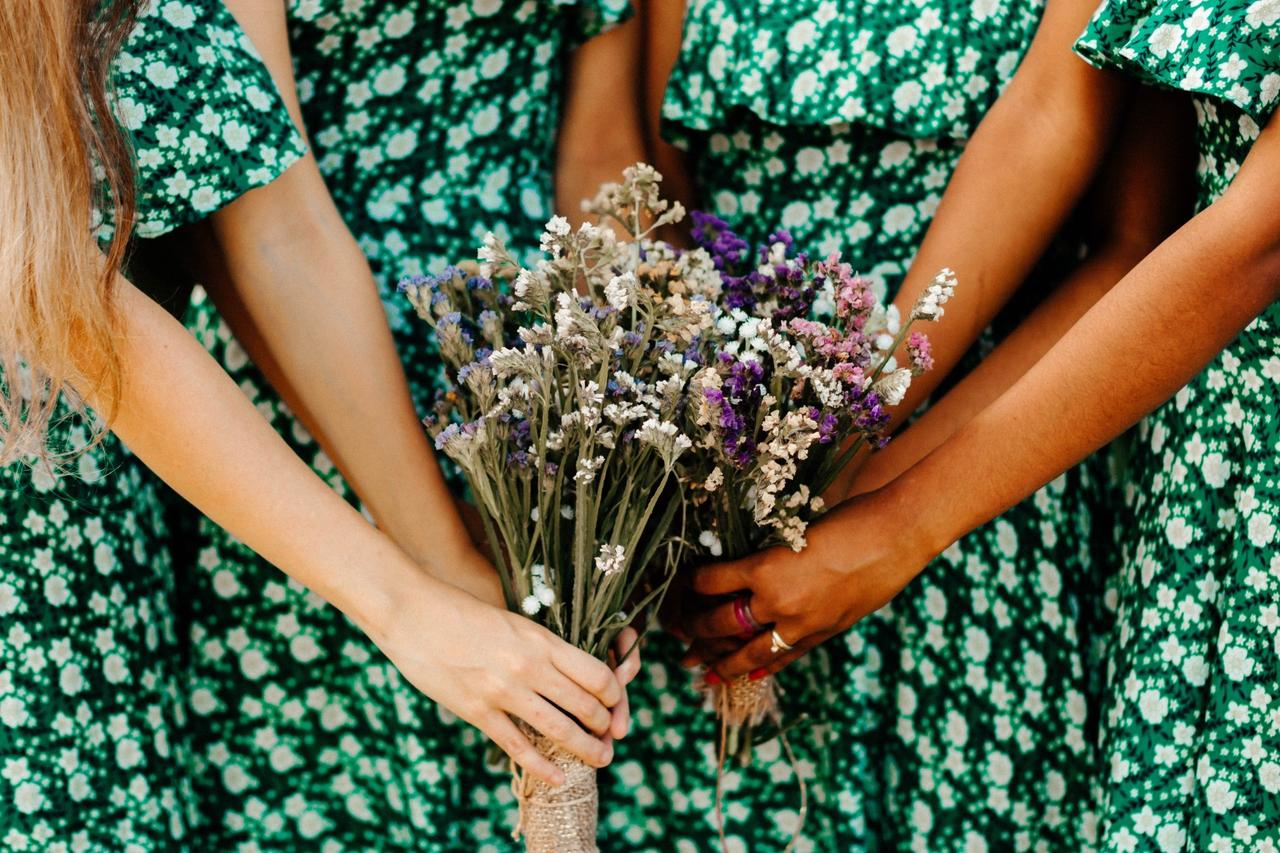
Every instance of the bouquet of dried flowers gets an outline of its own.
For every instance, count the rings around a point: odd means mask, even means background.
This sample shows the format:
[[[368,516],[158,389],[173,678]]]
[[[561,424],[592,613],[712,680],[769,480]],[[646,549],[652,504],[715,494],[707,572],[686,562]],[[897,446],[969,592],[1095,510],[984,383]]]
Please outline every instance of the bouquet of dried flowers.
[[[625,625],[643,621],[654,611],[675,572],[681,554],[685,502],[678,463],[693,445],[682,426],[692,372],[683,351],[712,326],[711,302],[692,297],[705,283],[718,278],[713,267],[695,270],[679,260],[659,271],[648,259],[649,233],[684,216],[657,196],[658,172],[639,164],[627,170],[624,182],[603,188],[594,208],[618,226],[585,223],[575,231],[563,217],[551,218],[541,239],[542,258],[523,266],[494,234],[485,235],[478,276],[453,267],[436,276],[407,279],[400,287],[434,331],[449,375],[449,387],[428,422],[437,447],[461,468],[483,520],[508,604],[575,645],[603,659]],[[595,850],[595,772],[533,733],[535,742],[566,770],[570,783],[555,791],[531,779],[517,778],[527,849],[566,852]]]
[[[717,217],[694,212],[693,238],[721,275],[721,293],[713,310],[714,326],[698,341],[705,360],[691,380],[691,401],[683,431],[694,438],[695,449],[683,458],[684,478],[692,484],[690,528],[704,558],[736,559],[766,547],[784,544],[799,552],[805,545],[806,528],[825,511],[822,496],[851,458],[865,445],[882,446],[887,440],[888,409],[901,402],[914,376],[932,368],[929,340],[912,324],[941,317],[957,283],[950,270],[942,270],[905,320],[874,297],[869,282],[858,277],[835,255],[817,261],[796,250],[788,233],[779,230],[754,249]],[[768,720],[778,725],[776,681],[769,677],[708,686],[722,722],[721,751],[748,762],[755,728]],[[908,364],[898,364],[894,355],[905,342]],[[774,634],[775,647],[787,648],[785,640]]]

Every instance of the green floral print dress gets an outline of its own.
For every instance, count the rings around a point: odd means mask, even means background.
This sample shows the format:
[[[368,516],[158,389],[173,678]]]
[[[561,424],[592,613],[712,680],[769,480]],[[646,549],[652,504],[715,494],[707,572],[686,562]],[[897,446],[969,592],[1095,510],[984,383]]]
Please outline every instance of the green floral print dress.
[[[1127,533],[1123,541],[1123,567],[1115,582],[1119,624],[1106,650],[1110,685],[1103,721],[1104,772],[1100,779],[1103,847],[1117,851],[1274,851],[1280,848],[1280,437],[1275,415],[1280,401],[1280,304],[1271,305],[1182,390],[1142,422],[1127,477]],[[1123,70],[1145,83],[1189,92],[1198,114],[1199,208],[1207,207],[1224,193],[1280,101],[1280,3],[1275,0],[1121,0],[1103,3],[1075,49],[1092,64]]]
[[[186,695],[197,768],[194,782],[207,843],[216,850],[485,851],[522,849],[510,839],[515,816],[509,769],[487,767],[484,738],[418,693],[343,615],[285,578],[211,523],[202,521],[195,565],[181,567],[191,587],[192,677]],[[628,14],[627,0],[566,3],[543,0],[291,0],[288,17],[299,94],[310,141],[339,209],[372,264],[419,411],[427,412],[440,385],[442,366],[426,328],[396,289],[398,280],[472,258],[488,229],[521,253],[536,252],[538,235],[553,211],[555,144],[570,49]],[[338,491],[355,500],[334,467],[249,362],[211,305],[201,301],[190,310],[189,325],[299,454]],[[628,849],[605,838],[604,849]]]
[[[91,446],[88,420],[65,405],[50,433],[51,450],[72,455],[56,468],[30,460],[0,470],[0,848],[16,851],[171,851],[187,845],[193,806],[186,761],[180,639],[175,622],[174,583],[159,483],[112,435]],[[259,60],[218,0],[151,4],[115,64],[118,116],[134,137],[139,183],[139,235],[154,236],[200,218],[254,186],[269,181],[301,154],[301,145]]]
[[[952,546],[888,607],[780,675],[788,716],[812,715],[824,724],[790,734],[815,794],[804,842],[816,850],[1088,849],[1093,832],[1091,787],[1096,761],[1090,731],[1096,725],[1085,609],[1100,601],[1100,569],[1090,557],[1093,489],[1086,470],[1076,469],[1002,517]],[[812,252],[838,251],[890,297],[912,259],[968,137],[1014,72],[1039,22],[1043,4],[1034,0],[931,1],[909,4],[690,0],[681,51],[662,110],[667,135],[686,148],[706,206],[756,241],[781,226]],[[632,813],[663,821],[666,841],[650,843],[657,849],[711,849],[702,803],[714,782],[710,733],[686,674],[671,663],[636,686],[634,704],[650,712],[636,742],[620,744],[619,757],[647,774]],[[739,849],[782,850],[792,828],[755,811],[752,797],[735,791],[727,832]],[[768,799],[796,796],[780,769]]]

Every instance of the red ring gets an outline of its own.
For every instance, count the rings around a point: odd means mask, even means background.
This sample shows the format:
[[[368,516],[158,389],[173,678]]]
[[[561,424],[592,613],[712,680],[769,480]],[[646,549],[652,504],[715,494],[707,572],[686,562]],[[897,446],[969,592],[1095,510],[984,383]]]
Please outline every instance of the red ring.
[[[751,612],[749,604],[750,594],[744,594],[736,597],[733,603],[733,613],[742,631],[740,635],[744,638],[754,637],[762,631],[763,627],[756,620]]]

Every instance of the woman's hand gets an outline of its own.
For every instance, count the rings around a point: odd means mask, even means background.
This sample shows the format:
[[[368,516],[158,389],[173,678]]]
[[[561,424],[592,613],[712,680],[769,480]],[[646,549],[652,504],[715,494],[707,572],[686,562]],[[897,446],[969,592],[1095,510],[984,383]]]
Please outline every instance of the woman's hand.
[[[615,639],[613,649],[610,654],[610,663],[620,684],[624,688],[621,702],[612,709],[612,720],[608,737],[621,740],[628,733],[631,721],[628,696],[625,689],[639,672],[641,664],[640,650],[637,646],[639,635],[635,628],[627,627]]]
[[[405,677],[421,691],[488,735],[524,769],[554,786],[564,783],[564,773],[538,752],[512,719],[517,717],[593,767],[605,767],[613,757],[611,735],[621,730],[627,718],[622,680],[634,677],[638,662],[627,661],[619,674],[587,653],[573,647],[525,617],[483,603],[470,595],[419,573],[416,580],[405,579],[378,625],[366,630]],[[622,707],[620,719],[610,710]]]
[[[937,551],[905,524],[893,503],[874,493],[846,503],[809,528],[807,548],[798,553],[779,546],[741,560],[704,567],[694,575],[693,590],[701,595],[719,597],[720,601],[686,620],[686,630],[695,640],[685,664],[707,663],[717,678],[729,679],[748,674],[755,678],[774,673],[890,601],[927,563]],[[746,640],[732,599],[749,594],[749,612],[765,630]],[[773,630],[793,649],[772,652]]]

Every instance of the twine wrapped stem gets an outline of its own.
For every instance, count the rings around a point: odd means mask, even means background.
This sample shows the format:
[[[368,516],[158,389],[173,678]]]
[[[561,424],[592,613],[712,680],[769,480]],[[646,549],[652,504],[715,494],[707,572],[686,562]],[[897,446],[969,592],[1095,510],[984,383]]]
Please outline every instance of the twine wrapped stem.
[[[523,836],[527,853],[597,853],[598,795],[596,770],[571,753],[559,747],[521,721],[520,726],[539,752],[563,771],[566,778],[566,783],[556,788],[522,771],[513,764],[513,788],[520,810],[519,822],[512,836],[517,839]]]

